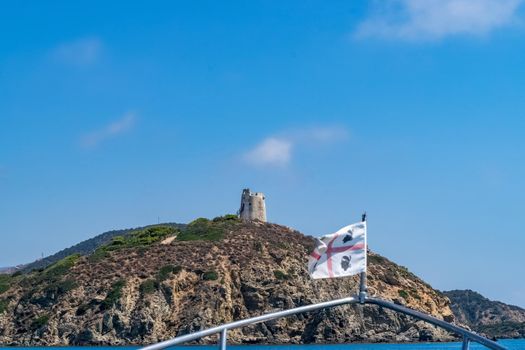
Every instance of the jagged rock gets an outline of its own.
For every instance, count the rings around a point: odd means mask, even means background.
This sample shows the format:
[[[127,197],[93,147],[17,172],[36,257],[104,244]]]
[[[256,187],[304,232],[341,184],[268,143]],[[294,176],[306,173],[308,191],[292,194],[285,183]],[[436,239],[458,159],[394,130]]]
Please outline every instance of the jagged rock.
[[[93,343],[94,338],[93,333],[91,330],[87,329],[86,330],[82,330],[75,336],[69,339],[71,345],[81,346],[86,345],[92,345]]]

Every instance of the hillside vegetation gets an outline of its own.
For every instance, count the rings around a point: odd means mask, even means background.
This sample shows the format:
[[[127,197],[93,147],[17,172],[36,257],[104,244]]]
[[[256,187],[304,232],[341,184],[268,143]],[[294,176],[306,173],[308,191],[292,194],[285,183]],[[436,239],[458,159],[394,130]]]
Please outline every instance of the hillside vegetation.
[[[467,325],[476,331],[492,337],[501,338],[525,338],[525,309],[515,306],[496,301],[489,300],[478,293],[471,290],[454,290],[443,293],[451,300],[451,307],[457,319],[462,323]]]
[[[142,227],[130,229],[114,230],[103,233],[65,249],[44,258],[25,265],[19,270],[25,273],[33,270],[45,268],[50,265],[70,255],[74,254],[87,255],[92,253],[98,248],[111,242],[114,237],[122,236],[124,237],[148,228],[158,226],[156,225],[152,225],[150,226]],[[162,224],[162,226],[177,228],[183,228],[185,224],[170,223]]]
[[[313,238],[279,225],[254,222],[245,224],[232,215],[209,220],[197,219],[186,227],[154,226],[121,236],[116,236],[87,256],[76,254],[70,255],[39,271],[2,277],[0,281],[0,345],[123,345],[151,343],[227,322],[281,309],[294,307],[351,295],[358,289],[357,277],[328,280],[311,280],[306,271],[307,258],[314,245]],[[230,332],[229,341],[233,343],[336,343],[356,341],[378,342],[433,341],[453,340],[450,334],[405,316],[371,306],[354,305],[341,307],[262,323]],[[406,269],[374,253],[369,254],[369,286],[372,293],[449,321],[453,321],[448,299]],[[215,343],[217,337],[207,337],[201,343]]]

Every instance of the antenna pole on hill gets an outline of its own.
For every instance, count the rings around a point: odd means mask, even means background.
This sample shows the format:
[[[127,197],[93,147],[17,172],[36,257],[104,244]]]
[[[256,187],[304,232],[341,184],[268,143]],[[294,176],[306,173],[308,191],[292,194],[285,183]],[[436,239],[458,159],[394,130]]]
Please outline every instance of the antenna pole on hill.
[[[359,300],[363,305],[367,296],[367,278],[366,271],[360,273],[360,281],[359,296]],[[367,245],[366,243],[367,241],[366,237],[367,233],[365,235],[365,265],[366,263],[367,249]],[[362,215],[362,222],[366,222],[366,219],[367,215],[365,211]]]

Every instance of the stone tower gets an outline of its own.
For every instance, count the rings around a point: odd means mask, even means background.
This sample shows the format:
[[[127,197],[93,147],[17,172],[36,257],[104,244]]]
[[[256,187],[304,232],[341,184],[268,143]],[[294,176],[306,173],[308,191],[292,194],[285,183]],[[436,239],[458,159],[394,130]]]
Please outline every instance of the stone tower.
[[[248,189],[243,189],[241,199],[241,203],[239,211],[239,217],[244,221],[249,221],[258,220],[263,222],[267,222],[266,217],[265,198],[264,194],[259,192],[253,193]]]

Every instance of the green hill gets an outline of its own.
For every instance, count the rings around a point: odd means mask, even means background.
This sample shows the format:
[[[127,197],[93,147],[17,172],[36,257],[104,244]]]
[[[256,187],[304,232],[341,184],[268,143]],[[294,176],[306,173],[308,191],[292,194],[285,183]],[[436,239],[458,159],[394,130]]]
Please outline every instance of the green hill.
[[[111,242],[114,237],[121,236],[128,236],[133,233],[147,228],[162,225],[177,228],[182,228],[186,225],[177,223],[165,223],[157,225],[150,225],[142,227],[108,231],[74,245],[68,248],[62,250],[54,254],[35,261],[20,268],[19,271],[26,273],[33,270],[42,269],[64,258],[73,254],[87,255],[93,253],[98,248]]]

